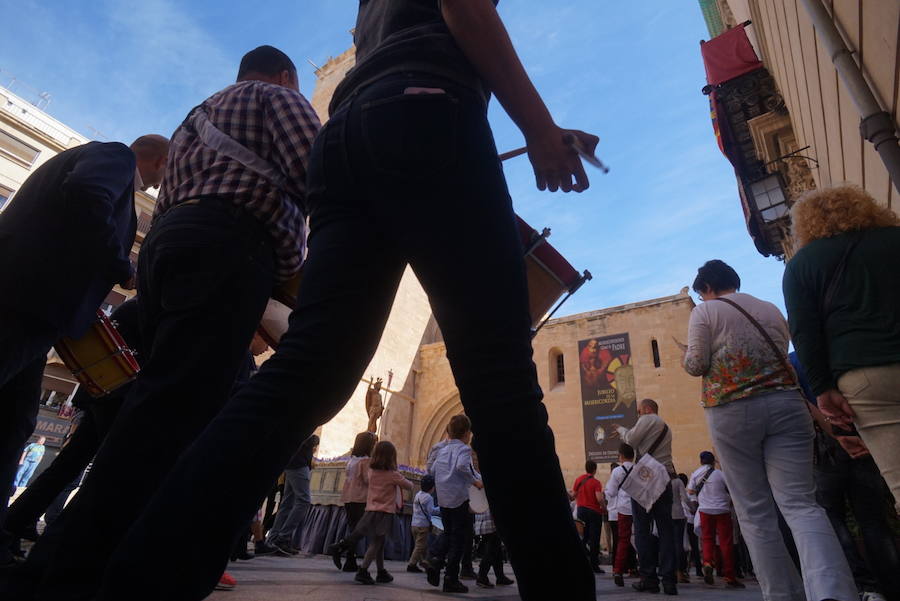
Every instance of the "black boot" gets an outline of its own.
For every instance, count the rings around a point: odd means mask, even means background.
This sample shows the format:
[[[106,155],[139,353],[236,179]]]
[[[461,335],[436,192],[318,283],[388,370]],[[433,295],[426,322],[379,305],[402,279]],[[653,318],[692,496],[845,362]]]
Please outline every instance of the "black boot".
[[[342,571],[345,572],[355,572],[358,570],[357,559],[354,552],[350,551],[352,552],[348,552],[347,558],[343,566]]]

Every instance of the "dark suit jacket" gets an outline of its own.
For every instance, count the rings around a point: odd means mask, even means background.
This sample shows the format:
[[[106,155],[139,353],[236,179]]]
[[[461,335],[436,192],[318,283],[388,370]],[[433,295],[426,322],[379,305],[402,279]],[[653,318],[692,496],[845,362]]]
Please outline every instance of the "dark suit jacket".
[[[33,316],[59,329],[62,335],[80,336],[95,319],[95,312],[114,284],[126,281],[133,272],[129,257],[136,231],[134,196],[135,154],[122,143],[91,142],[63,152],[43,164],[25,182],[0,216],[0,306]]]

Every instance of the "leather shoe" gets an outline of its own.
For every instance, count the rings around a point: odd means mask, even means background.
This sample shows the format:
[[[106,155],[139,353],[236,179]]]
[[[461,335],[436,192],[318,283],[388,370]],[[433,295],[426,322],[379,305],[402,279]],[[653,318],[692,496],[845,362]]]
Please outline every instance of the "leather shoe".
[[[638,592],[655,593],[659,593],[660,589],[658,584],[653,585],[647,584],[644,580],[632,583],[632,588]]]

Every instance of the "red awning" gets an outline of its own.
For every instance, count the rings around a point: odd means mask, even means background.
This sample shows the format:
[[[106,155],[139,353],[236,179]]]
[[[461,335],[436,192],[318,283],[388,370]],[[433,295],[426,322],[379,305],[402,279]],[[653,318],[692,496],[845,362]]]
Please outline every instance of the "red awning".
[[[708,84],[717,85],[733,79],[763,66],[756,54],[747,36],[743,23],[706,42],[701,42],[701,52],[705,66]]]

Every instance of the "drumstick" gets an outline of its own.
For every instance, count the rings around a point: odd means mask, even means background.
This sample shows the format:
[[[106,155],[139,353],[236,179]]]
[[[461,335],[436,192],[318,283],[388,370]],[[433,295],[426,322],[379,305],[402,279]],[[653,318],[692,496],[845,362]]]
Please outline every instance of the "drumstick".
[[[522,147],[517,149],[500,154],[499,157],[500,161],[504,161],[508,159],[523,155],[523,154],[527,153],[527,147]]]
[[[609,172],[609,168],[593,154],[587,152],[574,136],[569,142],[583,160],[589,164],[602,170],[604,174]],[[500,161],[505,161],[511,158],[517,157],[527,153],[527,146],[500,154],[499,157]]]

